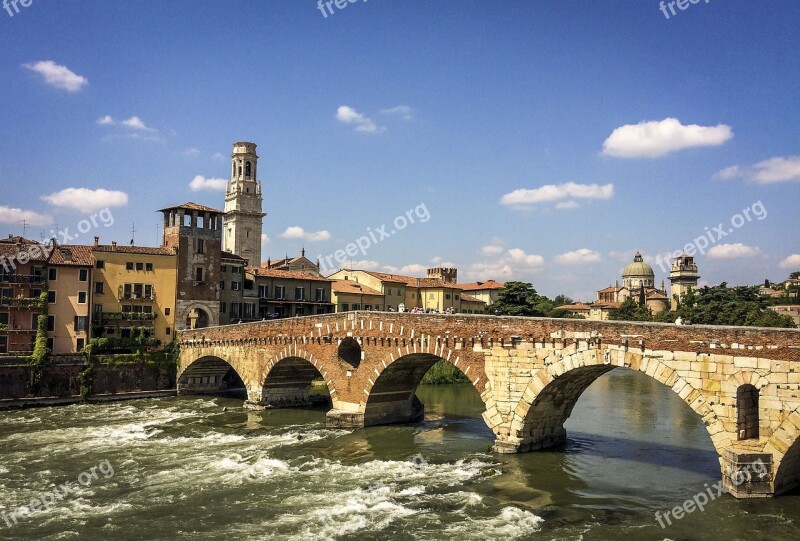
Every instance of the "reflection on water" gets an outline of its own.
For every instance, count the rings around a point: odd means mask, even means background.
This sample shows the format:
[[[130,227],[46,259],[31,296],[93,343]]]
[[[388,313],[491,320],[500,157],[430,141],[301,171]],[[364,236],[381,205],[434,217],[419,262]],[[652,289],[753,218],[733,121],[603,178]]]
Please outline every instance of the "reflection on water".
[[[729,540],[746,539],[790,540],[800,538],[800,496],[758,501],[738,501],[726,496],[713,501],[703,513],[695,512],[663,531],[654,520],[654,513],[673,508],[719,479],[718,459],[700,419],[672,392],[644,375],[617,369],[599,379],[584,394],[567,424],[568,443],[565,449],[516,455],[490,454],[493,436],[481,418],[483,403],[470,385],[419,388],[418,396],[426,405],[426,421],[415,425],[377,427],[353,431],[325,429],[325,409],[244,411],[240,401],[224,398],[181,398],[0,413],[0,539],[192,539],[213,540],[246,539],[477,539],[616,540],[623,536],[636,540],[691,539]],[[115,476],[82,487],[50,507],[19,518],[17,526],[4,520],[54,484],[76,479],[82,472],[106,459],[114,466]]]

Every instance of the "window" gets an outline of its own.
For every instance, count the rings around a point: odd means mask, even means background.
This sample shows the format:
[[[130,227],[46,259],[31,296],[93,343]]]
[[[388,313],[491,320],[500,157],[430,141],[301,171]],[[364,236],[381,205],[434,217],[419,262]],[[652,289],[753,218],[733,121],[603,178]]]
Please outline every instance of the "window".
[[[325,301],[325,297],[324,292],[325,294],[325,289],[323,288],[317,288],[316,291],[315,298],[317,302],[323,302]]]
[[[454,297],[455,300],[459,300],[460,298],[461,297],[457,294],[455,294]]]
[[[169,308],[165,308],[165,315],[168,316],[170,315],[171,309]]]
[[[296,287],[295,290],[295,300],[300,301],[306,300],[305,299],[305,288],[301,287]]]
[[[254,281],[252,280],[246,279],[244,282],[244,289],[247,290],[253,290],[254,288]]]
[[[239,303],[231,303],[230,306],[230,317],[235,318],[236,318],[240,317],[241,309],[241,307]]]
[[[147,285],[147,283],[144,287],[144,298],[153,300],[155,297],[154,293],[154,289],[152,285]]]
[[[0,324],[7,325],[8,325],[9,321],[9,313],[7,312],[4,312],[0,313]]]
[[[449,300],[451,298],[451,294],[447,293],[449,294],[445,294],[445,299]]]
[[[98,294],[103,294],[104,292],[104,283],[102,282],[96,282],[95,285],[95,293]]]
[[[241,282],[235,281],[233,281],[231,285],[231,289],[234,291],[240,291],[241,289]]]
[[[83,338],[78,338],[76,341],[76,351],[78,352],[82,352],[85,346],[85,339]]]
[[[264,299],[268,298],[268,286],[263,285],[259,285],[259,298]]]
[[[225,281],[223,280],[222,279],[219,283],[219,290],[224,290],[225,288]]]
[[[88,269],[82,268],[83,269],[79,269],[79,279],[78,277],[79,282],[87,282],[88,280]]]
[[[52,333],[55,329],[55,316],[53,315],[48,315],[47,318],[47,331]]]
[[[56,281],[57,279],[57,271],[58,269],[53,267],[48,269],[48,280],[51,281]]]
[[[133,293],[134,298],[143,298],[143,284],[140,284],[136,283],[138,284],[133,284]]]
[[[204,254],[204,239],[197,239],[197,248],[196,252],[199,254]]]
[[[88,317],[84,316],[74,316],[74,332],[86,332],[88,325]]]
[[[103,305],[101,304],[95,304],[94,307],[94,314],[97,316],[101,316],[103,312]]]
[[[104,260],[97,260],[95,265],[97,269],[104,269],[105,265],[104,262],[105,264]]]
[[[78,292],[78,304],[86,304],[87,302],[87,292],[85,291],[80,291],[82,292]]]
[[[134,270],[134,263],[132,262],[126,262],[126,270],[130,271]]]
[[[204,271],[203,267],[197,267],[195,270],[195,281],[198,282],[204,282]]]
[[[54,342],[54,339],[52,338],[48,338],[47,341],[47,348],[52,351]]]
[[[342,312],[346,312],[349,311],[349,304],[347,303],[343,303],[341,306],[341,310]]]
[[[242,274],[242,267],[234,266],[232,268],[232,273],[235,274]]]
[[[280,285],[280,286],[275,285],[275,298],[278,299],[285,299],[285,286]]]
[[[166,329],[166,335],[170,335],[171,333],[171,329],[172,328],[168,327]]]
[[[54,304],[57,302],[56,299],[56,291],[52,290],[51,290],[49,291],[48,292],[48,303],[50,304]]]
[[[154,269],[153,264],[151,263],[145,263],[145,270],[148,272],[152,272]]]
[[[135,266],[137,271],[143,271],[144,269],[144,264],[141,262],[136,262]]]
[[[244,317],[246,318],[250,318],[254,317],[255,312],[254,308],[254,304],[250,303],[245,303],[244,305],[243,303],[244,311]]]
[[[386,290],[386,294],[387,296],[391,296],[392,295],[392,291],[390,288]]]
[[[29,291],[29,298],[34,299],[38,299],[41,294],[41,290],[39,289],[35,289],[31,288]]]
[[[220,310],[222,314],[227,312],[227,303],[225,302],[221,302]]]
[[[227,265],[222,265],[221,268],[221,272],[223,273],[227,273]]]

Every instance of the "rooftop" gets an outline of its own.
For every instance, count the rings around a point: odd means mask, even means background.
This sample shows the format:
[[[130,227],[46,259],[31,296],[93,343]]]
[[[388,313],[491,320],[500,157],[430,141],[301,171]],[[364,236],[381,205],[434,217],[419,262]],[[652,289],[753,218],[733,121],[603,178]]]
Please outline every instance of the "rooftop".
[[[503,288],[505,284],[492,280],[482,281],[470,283],[458,284],[458,287],[465,291],[497,290]]]
[[[202,212],[206,212],[220,214],[224,214],[223,211],[191,202],[188,202],[183,204],[164,208],[159,210],[159,212],[165,212],[163,211],[182,209],[190,210],[194,210]]]
[[[322,282],[334,282],[335,280],[322,277],[316,274],[298,271],[291,271],[275,269],[271,269],[262,267],[246,267],[246,272],[252,274],[257,277],[276,278],[303,280]]]

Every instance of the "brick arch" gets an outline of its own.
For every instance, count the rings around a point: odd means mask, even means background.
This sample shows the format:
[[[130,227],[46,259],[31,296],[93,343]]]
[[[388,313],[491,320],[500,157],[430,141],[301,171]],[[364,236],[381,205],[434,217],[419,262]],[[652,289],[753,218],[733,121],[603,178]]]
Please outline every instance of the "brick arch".
[[[285,377],[287,371],[281,370],[287,367],[286,363],[300,361],[292,366],[302,369],[309,367],[324,380],[328,390],[335,410],[338,399],[336,387],[337,383],[330,369],[324,361],[305,350],[298,348],[296,344],[292,347],[286,347],[280,352],[271,356],[264,366],[263,375],[260,382],[262,399],[266,394],[271,374],[274,377]]]
[[[397,409],[392,410],[386,409],[386,405],[405,403],[399,416],[408,422],[421,420],[424,412],[423,406],[416,397],[415,392],[425,374],[439,361],[444,361],[450,364],[466,375],[473,387],[488,407],[487,398],[491,393],[487,391],[484,376],[472,374],[472,364],[461,363],[461,358],[448,348],[443,348],[439,352],[437,347],[437,354],[426,351],[411,352],[397,357],[390,355],[372,366],[372,372],[363,391],[365,395],[363,409],[366,425],[384,424],[386,422],[398,422],[397,420],[387,421],[397,414]]]
[[[766,452],[771,452],[773,456],[773,468],[774,490],[775,495],[791,490],[800,485],[800,426],[800,406],[788,415],[771,435],[765,448]],[[781,449],[787,449],[783,453]]]
[[[180,370],[176,377],[178,389],[178,394],[210,394],[225,391],[225,383],[224,379],[230,370],[233,370],[248,390],[250,386],[242,367],[237,367],[237,362],[215,355],[206,354],[198,356],[184,365]]]
[[[567,437],[562,424],[569,418],[576,403],[585,390],[600,376],[618,367],[628,368],[645,374],[671,389],[702,419],[714,446],[720,456],[723,449],[731,443],[729,434],[725,431],[722,423],[706,401],[705,396],[658,358],[641,353],[623,350],[616,346],[607,346],[600,350],[592,349],[578,351],[570,345],[569,352],[550,362],[552,356],[545,361],[545,366],[533,375],[512,417],[511,434],[522,450],[539,449],[562,444]]]

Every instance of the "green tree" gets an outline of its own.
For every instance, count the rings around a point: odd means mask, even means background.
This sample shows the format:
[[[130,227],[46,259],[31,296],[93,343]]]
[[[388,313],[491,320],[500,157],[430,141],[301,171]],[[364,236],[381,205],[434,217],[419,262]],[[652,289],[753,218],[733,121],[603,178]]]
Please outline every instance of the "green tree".
[[[557,296],[555,301],[539,294],[530,283],[518,282],[507,282],[499,292],[497,300],[486,308],[486,313],[491,314],[517,316],[570,318],[574,317],[569,311],[556,309],[559,305],[572,303],[571,299],[563,295]]]
[[[46,359],[49,353],[47,345],[48,304],[47,299],[47,291],[40,293],[39,301],[41,308],[41,312],[37,319],[37,329],[32,357],[33,363],[38,365]]]
[[[623,321],[653,321],[653,317],[649,308],[645,305],[640,305],[629,296],[617,309],[612,309],[609,314],[609,319]]]

